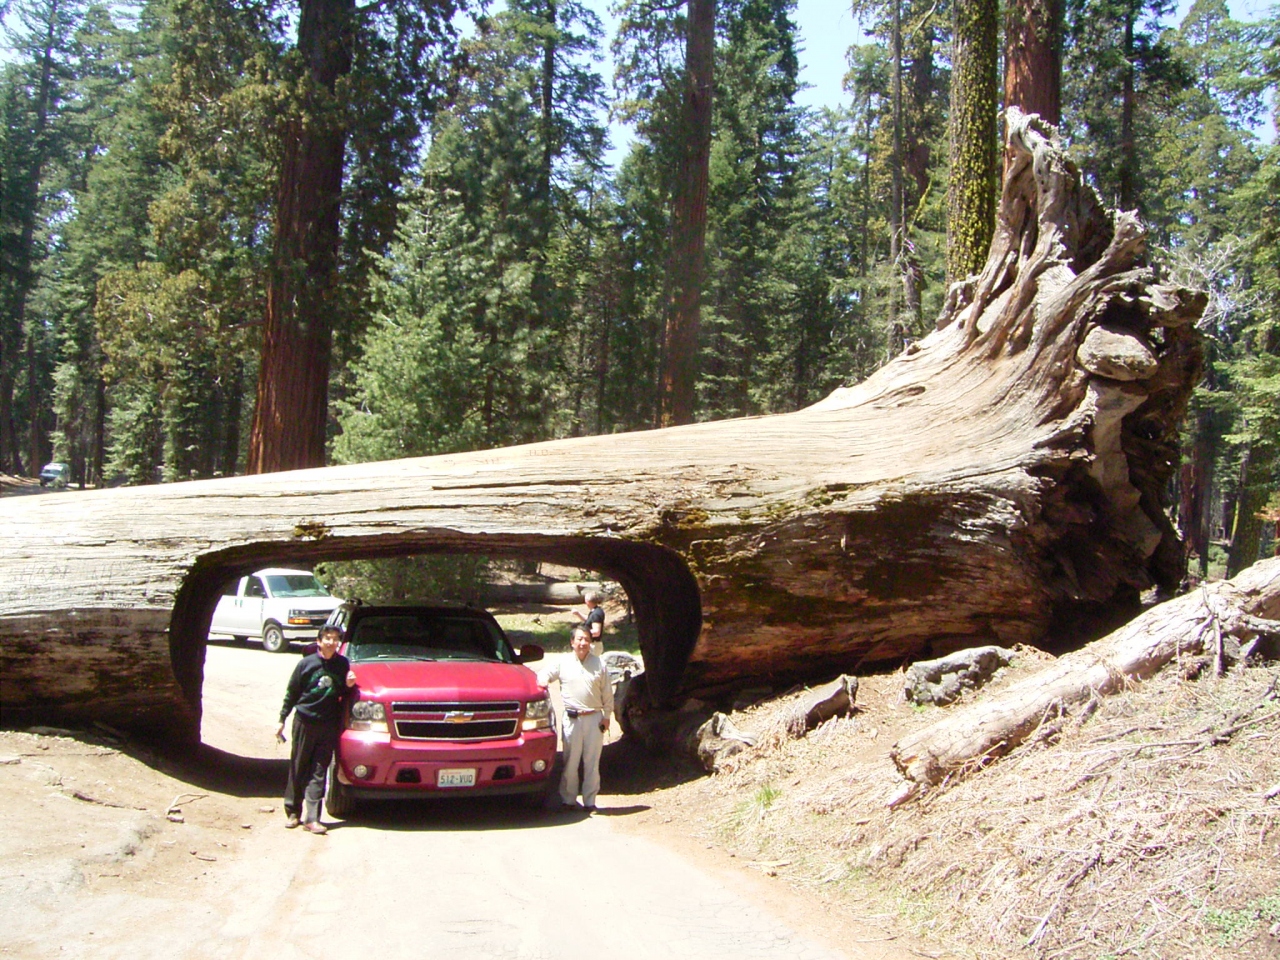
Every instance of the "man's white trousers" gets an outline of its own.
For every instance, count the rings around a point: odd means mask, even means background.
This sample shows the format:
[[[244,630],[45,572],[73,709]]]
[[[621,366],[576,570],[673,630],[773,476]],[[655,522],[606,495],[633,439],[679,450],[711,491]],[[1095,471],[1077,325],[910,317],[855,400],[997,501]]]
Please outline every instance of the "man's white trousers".
[[[562,802],[568,804],[574,803],[578,794],[580,778],[579,765],[584,769],[581,782],[581,792],[584,806],[594,806],[600,785],[599,764],[603,742],[603,733],[600,729],[601,714],[597,711],[574,719],[564,715],[562,735],[563,739],[564,769],[559,788]]]

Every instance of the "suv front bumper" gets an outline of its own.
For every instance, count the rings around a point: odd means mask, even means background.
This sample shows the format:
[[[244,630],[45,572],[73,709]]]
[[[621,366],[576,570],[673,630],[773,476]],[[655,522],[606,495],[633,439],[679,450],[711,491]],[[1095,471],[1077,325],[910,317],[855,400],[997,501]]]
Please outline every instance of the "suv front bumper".
[[[557,735],[554,729],[526,732],[512,739],[475,742],[441,741],[406,741],[393,739],[389,734],[344,730],[337,751],[337,775],[354,797],[364,799],[397,799],[432,797],[506,795],[541,791],[551,774],[557,749]],[[473,782],[463,786],[438,786],[441,770],[474,772]],[[369,771],[364,778],[355,776],[354,768],[362,765]]]

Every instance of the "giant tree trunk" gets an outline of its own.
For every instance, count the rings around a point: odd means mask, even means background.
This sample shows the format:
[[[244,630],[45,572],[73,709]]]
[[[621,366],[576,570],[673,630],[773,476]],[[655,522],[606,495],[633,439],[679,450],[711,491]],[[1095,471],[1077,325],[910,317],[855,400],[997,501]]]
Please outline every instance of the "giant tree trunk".
[[[660,422],[663,427],[693,422],[701,293],[705,272],[705,242],[709,179],[713,82],[715,0],[688,0],[685,82],[682,122],[681,160],[672,205],[671,250],[668,268],[670,296],[663,343]]]
[[[235,574],[272,564],[438,552],[542,559],[597,571],[621,583],[634,605],[647,671],[628,696],[628,710],[677,703],[683,696],[730,697],[741,686],[783,685],[987,643],[1036,642],[1069,629],[1098,631],[1135,611],[1142,589],[1175,587],[1182,575],[1182,551],[1162,508],[1165,482],[1178,461],[1177,428],[1200,367],[1200,341],[1193,324],[1205,297],[1161,285],[1141,263],[1143,233],[1131,215],[1108,215],[1039,123],[1011,112],[1001,217],[986,268],[970,284],[953,286],[937,329],[866,381],[795,413],[455,455],[218,480],[0,501],[0,692],[5,718],[96,716],[146,726],[169,709],[189,731],[198,716],[204,636],[220,585]]]
[[[332,317],[340,309],[337,293],[340,210],[346,132],[332,99],[337,80],[351,71],[355,13],[353,0],[303,0],[297,46],[306,66],[303,82],[306,115],[290,121],[285,132],[276,203],[273,263],[268,285],[266,319],[248,462],[250,474],[324,465]]]
[[[1061,119],[1062,0],[1016,0],[1007,4],[1005,24],[1004,106],[1017,106],[1023,113],[1035,113],[1048,123],[1058,125]]]

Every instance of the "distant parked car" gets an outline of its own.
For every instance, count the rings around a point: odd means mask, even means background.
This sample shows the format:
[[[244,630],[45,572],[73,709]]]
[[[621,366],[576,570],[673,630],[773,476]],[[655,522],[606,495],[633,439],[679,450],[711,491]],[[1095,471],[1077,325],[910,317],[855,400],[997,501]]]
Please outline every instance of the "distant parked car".
[[[291,640],[314,640],[329,616],[342,602],[341,598],[333,597],[311,571],[299,569],[267,568],[241,578],[220,598],[210,628],[210,635],[231,636],[240,640],[251,638],[261,639],[264,649],[271,652],[286,652]]]
[[[542,659],[543,649],[530,643],[515,651],[493,616],[478,608],[439,606],[375,606],[349,602],[336,609],[328,623],[345,631],[343,651],[357,677],[357,697],[345,716],[325,806],[332,817],[349,817],[361,801],[452,796],[523,795],[531,804],[542,804],[555,760],[556,735],[548,692],[524,664]]]
[[[67,486],[71,479],[71,466],[64,462],[50,462],[43,467],[40,473],[40,483],[42,487],[62,488]]]

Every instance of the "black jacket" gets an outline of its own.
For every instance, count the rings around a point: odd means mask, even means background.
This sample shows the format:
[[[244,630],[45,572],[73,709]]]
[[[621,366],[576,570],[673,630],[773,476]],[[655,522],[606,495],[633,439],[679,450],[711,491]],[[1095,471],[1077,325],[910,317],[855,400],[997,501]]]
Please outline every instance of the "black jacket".
[[[341,716],[341,709],[350,691],[345,682],[351,666],[346,658],[336,653],[326,661],[317,652],[300,659],[290,679],[280,715],[280,722],[284,723],[290,712],[295,709],[301,718],[314,722],[337,722]]]

